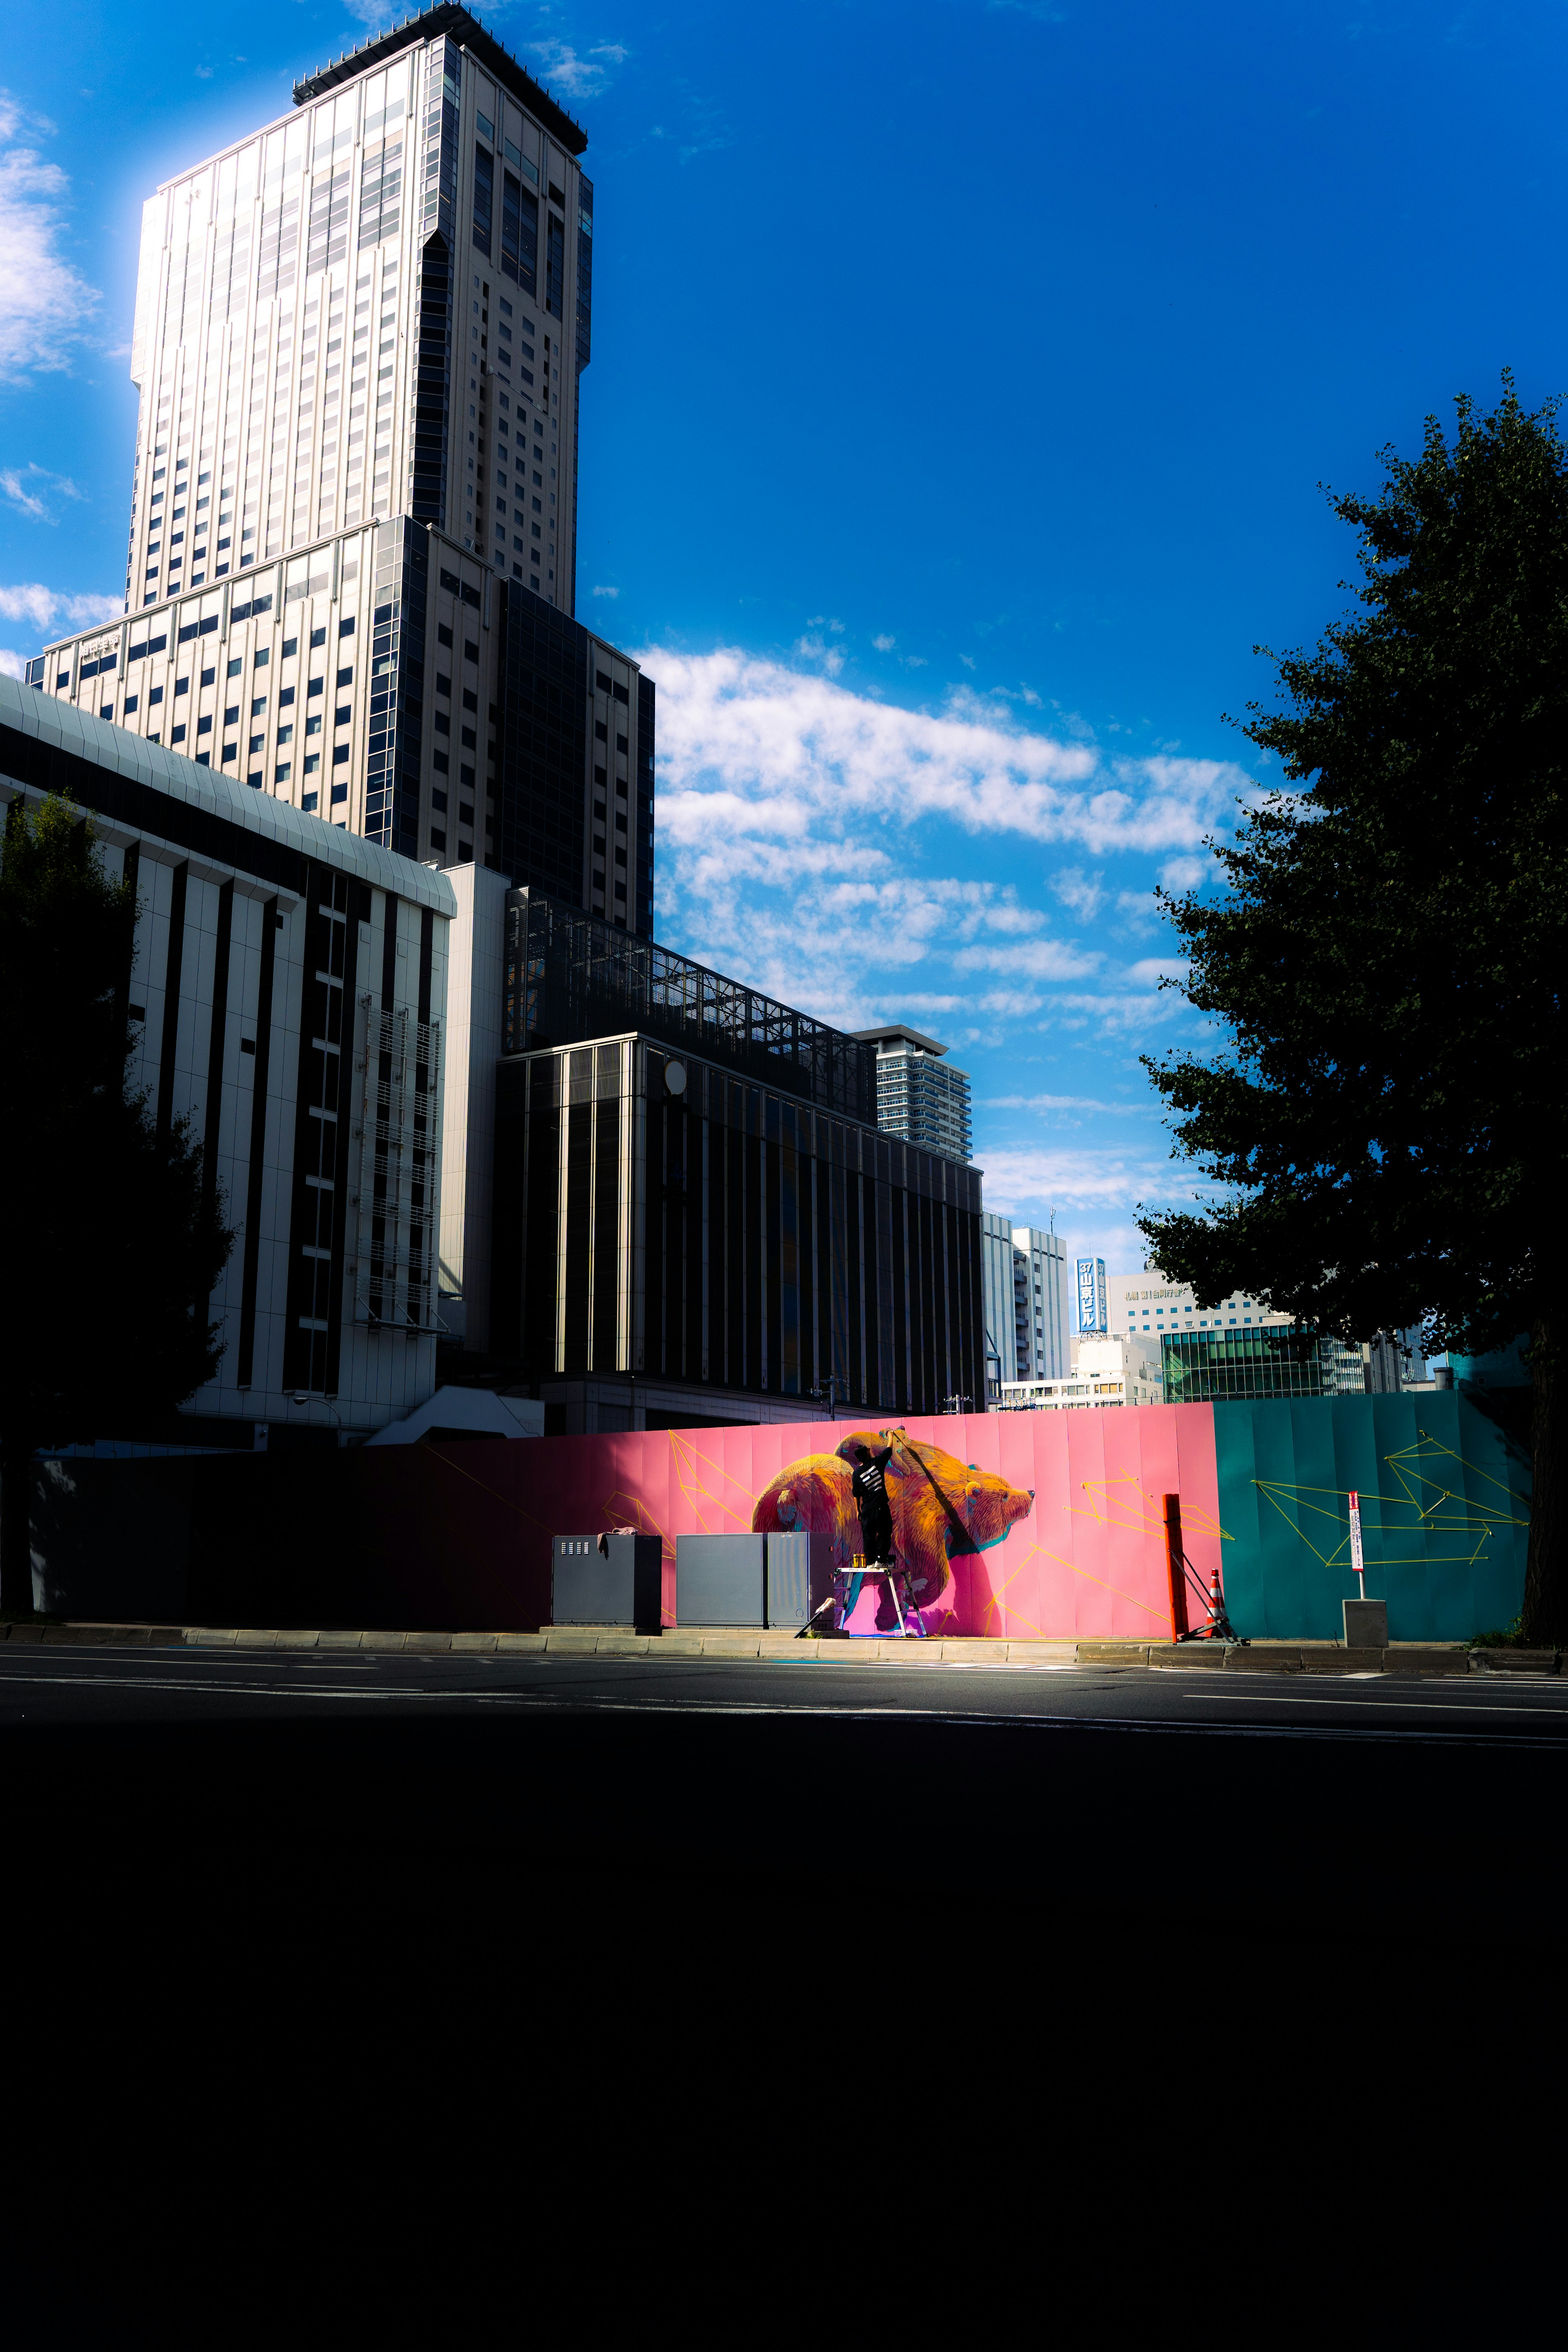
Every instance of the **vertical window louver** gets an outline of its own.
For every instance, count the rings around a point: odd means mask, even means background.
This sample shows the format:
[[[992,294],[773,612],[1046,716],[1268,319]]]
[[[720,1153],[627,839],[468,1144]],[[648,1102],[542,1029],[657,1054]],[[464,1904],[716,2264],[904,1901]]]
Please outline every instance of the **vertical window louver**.
[[[491,253],[494,165],[491,154],[483,147],[476,147],[474,168],[473,242],[475,247],[488,258]]]

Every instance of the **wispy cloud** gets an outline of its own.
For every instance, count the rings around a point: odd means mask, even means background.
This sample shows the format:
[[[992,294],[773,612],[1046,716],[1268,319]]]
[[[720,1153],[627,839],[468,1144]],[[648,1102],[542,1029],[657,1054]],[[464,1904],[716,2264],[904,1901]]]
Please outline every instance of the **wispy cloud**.
[[[940,709],[911,710],[873,699],[837,683],[837,648],[819,636],[800,640],[799,657],[821,662],[826,677],[731,649],[695,656],[653,648],[643,656],[660,683],[661,811],[667,839],[711,837],[717,821],[737,853],[747,842],[839,842],[886,827],[890,849],[900,832],[929,817],[946,818],[971,834],[1005,835],[1104,854],[1134,849],[1155,856],[1194,849],[1248,787],[1245,772],[1226,761],[1105,758],[1092,745],[1062,742],[959,688]]]
[[[1092,920],[1104,902],[1105,894],[1100,875],[1089,876],[1081,866],[1075,866],[1060,869],[1049,877],[1049,886],[1055,896],[1084,921]]]
[[[52,501],[63,499],[81,503],[87,495],[69,478],[31,463],[24,467],[0,468],[0,497],[29,520],[54,522],[57,519]]]
[[[1153,1116],[1162,1108],[1159,1099],[1152,1095],[1140,1101],[1118,1102],[1089,1097],[1042,1093],[1032,1095],[1010,1094],[982,1097],[986,1108],[1050,1113],[1085,1112],[1120,1116]]]
[[[123,598],[116,595],[72,594],[51,590],[37,583],[0,587],[0,616],[14,622],[28,621],[42,633],[60,620],[79,627],[122,617],[124,610]]]
[[[0,91],[0,378],[15,381],[33,373],[66,370],[100,298],[63,255],[60,202],[69,191],[66,174],[22,140],[50,135],[54,126],[40,118],[29,118],[11,94]]]
[[[994,1148],[984,1152],[984,1205],[1016,1217],[1052,1207],[1080,1211],[1131,1210],[1139,1201],[1167,1190],[1170,1171],[1163,1160],[1109,1148],[1045,1144]]]
[[[593,586],[591,593],[595,597],[615,600],[619,598],[621,592],[619,586],[600,584]]]
[[[538,59],[542,76],[553,89],[576,100],[596,96],[605,87],[613,69],[625,63],[630,53],[626,45],[604,41],[581,51],[569,42],[548,37],[526,45],[528,53]]]
[[[846,656],[842,647],[830,645],[819,635],[807,635],[795,641],[793,650],[798,658],[821,662],[828,677],[837,677],[844,668]]]

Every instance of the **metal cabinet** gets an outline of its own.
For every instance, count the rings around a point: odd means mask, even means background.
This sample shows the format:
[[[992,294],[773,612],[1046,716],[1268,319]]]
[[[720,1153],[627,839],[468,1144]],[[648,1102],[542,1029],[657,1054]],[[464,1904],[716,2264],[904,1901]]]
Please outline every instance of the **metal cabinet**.
[[[592,1624],[658,1632],[661,1618],[662,1545],[659,1537],[613,1534],[605,1536],[556,1536],[552,1547],[552,1622],[554,1625]]]

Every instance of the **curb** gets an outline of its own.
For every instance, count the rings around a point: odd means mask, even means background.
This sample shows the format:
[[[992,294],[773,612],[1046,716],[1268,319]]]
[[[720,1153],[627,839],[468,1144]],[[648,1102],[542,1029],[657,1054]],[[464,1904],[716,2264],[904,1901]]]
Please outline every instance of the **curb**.
[[[1473,1650],[1463,1644],[1394,1643],[1384,1649],[1261,1640],[1244,1645],[1099,1640],[1009,1640],[962,1637],[925,1640],[802,1640],[792,1633],[743,1628],[672,1628],[657,1634],[595,1627],[547,1628],[534,1633],[507,1633],[245,1628],[84,1622],[49,1625],[0,1623],[0,1641],[50,1646],[174,1647],[299,1653],[371,1652],[381,1654],[573,1657],[782,1658],[819,1666],[926,1665],[1093,1667],[1123,1670],[1311,1675],[1559,1676],[1563,1652]]]

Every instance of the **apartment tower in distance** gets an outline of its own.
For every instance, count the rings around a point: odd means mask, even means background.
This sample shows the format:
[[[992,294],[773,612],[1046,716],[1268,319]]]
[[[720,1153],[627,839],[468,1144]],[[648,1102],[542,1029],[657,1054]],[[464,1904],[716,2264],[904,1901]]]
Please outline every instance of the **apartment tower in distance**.
[[[593,184],[581,169],[585,133],[464,8],[430,8],[296,85],[294,111],[163,186],[144,207],[131,373],[141,392],[123,622],[59,642],[29,666],[28,682],[256,788],[426,863],[480,863],[647,936],[652,925],[654,692],[635,664],[574,622],[580,382],[591,352]]]
[[[877,1121],[882,1130],[929,1151],[967,1163],[973,1154],[969,1077],[945,1060],[947,1047],[901,1024],[855,1032],[856,1038],[877,1048]]]

